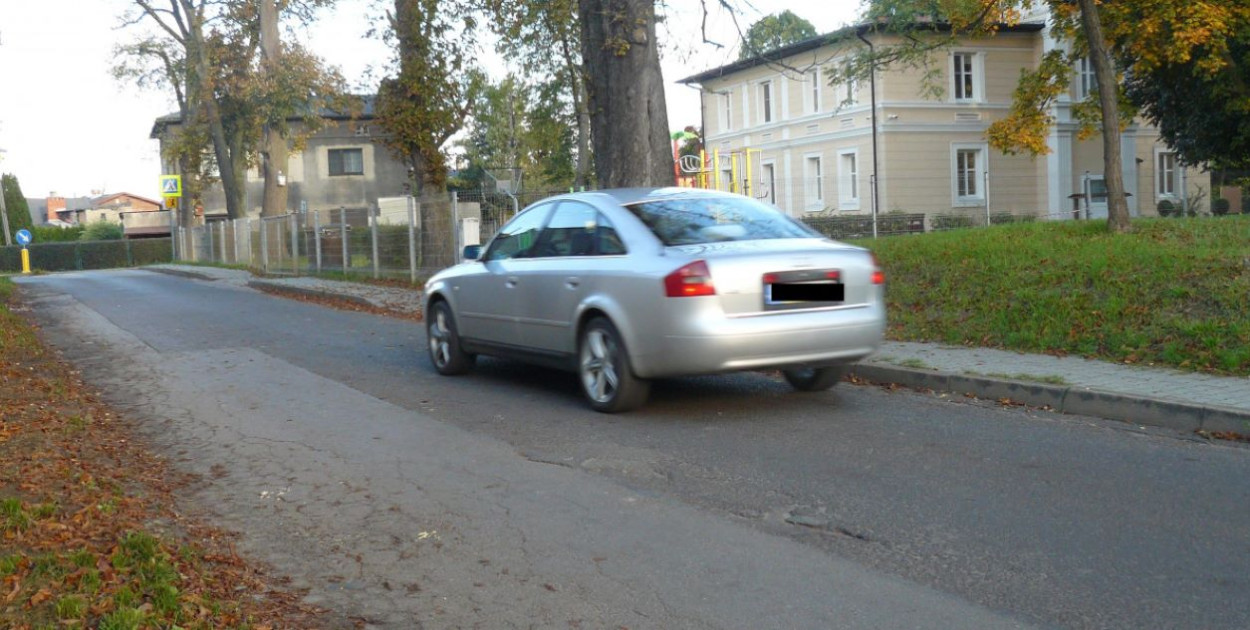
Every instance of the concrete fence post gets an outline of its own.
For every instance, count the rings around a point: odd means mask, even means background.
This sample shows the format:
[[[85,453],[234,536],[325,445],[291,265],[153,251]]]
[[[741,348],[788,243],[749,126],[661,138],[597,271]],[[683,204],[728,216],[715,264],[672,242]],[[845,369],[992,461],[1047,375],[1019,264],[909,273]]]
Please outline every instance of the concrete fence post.
[[[371,234],[371,249],[373,273],[373,277],[376,279],[380,277],[379,244],[378,240],[379,234],[379,206],[375,205],[371,207],[367,205],[366,210],[369,215],[369,219]]]
[[[299,245],[298,236],[299,230],[298,215],[293,213],[288,215],[291,233],[290,241],[291,243],[292,265],[293,274],[300,274],[299,253]]]
[[[340,209],[340,224],[343,272],[346,272],[350,264],[348,241],[346,211],[342,206]]]
[[[317,273],[320,273],[322,269],[322,253],[321,234],[319,218],[319,212],[315,210],[311,212],[313,219],[313,234],[315,254],[315,268]]]
[[[410,272],[410,281],[415,284],[417,279],[418,269],[418,265],[416,243],[416,216],[414,198],[410,195],[406,196],[408,219],[408,241]]]
[[[446,264],[453,265],[457,262],[459,258],[462,240],[461,236],[462,228],[460,223],[458,191],[451,191],[451,211],[453,227],[451,232],[452,240],[451,256]]]
[[[259,229],[262,270],[263,272],[268,273],[269,271],[269,266],[268,247],[266,222],[263,216],[260,220],[260,231]]]

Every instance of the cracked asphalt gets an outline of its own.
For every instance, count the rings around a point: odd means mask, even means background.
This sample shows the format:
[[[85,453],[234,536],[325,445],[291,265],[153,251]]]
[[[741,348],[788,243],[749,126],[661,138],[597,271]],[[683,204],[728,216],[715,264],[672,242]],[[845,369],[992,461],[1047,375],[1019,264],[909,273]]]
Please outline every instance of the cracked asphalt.
[[[658,382],[651,404],[638,413],[607,417],[587,411],[570,375],[485,359],[475,374],[455,379],[437,377],[424,355],[424,332],[414,323],[283,300],[244,288],[128,270],[33,277],[20,282],[51,342],[136,423],[147,443],[202,479],[185,498],[186,507],[240,533],[239,551],[270,564],[348,627],[357,620],[376,628],[455,627],[797,628],[1248,627],[1250,619],[1250,448],[1201,442],[1162,430],[853,386],[811,396],[792,394],[773,376],[749,374]]]

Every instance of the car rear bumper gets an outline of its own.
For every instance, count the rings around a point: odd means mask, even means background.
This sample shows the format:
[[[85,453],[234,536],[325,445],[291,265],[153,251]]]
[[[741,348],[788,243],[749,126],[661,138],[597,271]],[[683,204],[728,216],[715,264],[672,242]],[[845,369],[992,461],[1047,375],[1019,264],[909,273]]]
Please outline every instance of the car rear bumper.
[[[650,337],[653,343],[637,352],[631,352],[635,374],[644,378],[716,373],[753,369],[852,362],[873,354],[880,345],[885,329],[884,309],[877,304],[864,307],[805,313],[770,314],[750,317],[691,320],[681,330],[667,330],[663,334]]]

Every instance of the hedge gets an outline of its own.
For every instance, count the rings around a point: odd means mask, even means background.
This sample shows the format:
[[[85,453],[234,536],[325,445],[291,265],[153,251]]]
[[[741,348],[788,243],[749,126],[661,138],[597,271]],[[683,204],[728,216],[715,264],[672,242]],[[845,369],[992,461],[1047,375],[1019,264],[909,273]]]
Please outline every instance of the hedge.
[[[55,271],[84,270],[129,267],[172,262],[171,242],[169,238],[148,239],[34,243],[29,246],[31,270]],[[0,272],[21,272],[20,246],[0,247]]]
[[[801,220],[810,227],[832,239],[845,239],[869,236],[873,235],[873,220],[871,215],[851,215],[849,216],[823,216],[805,217]],[[886,214],[877,216],[877,232],[888,234],[916,232],[924,232],[924,214]]]

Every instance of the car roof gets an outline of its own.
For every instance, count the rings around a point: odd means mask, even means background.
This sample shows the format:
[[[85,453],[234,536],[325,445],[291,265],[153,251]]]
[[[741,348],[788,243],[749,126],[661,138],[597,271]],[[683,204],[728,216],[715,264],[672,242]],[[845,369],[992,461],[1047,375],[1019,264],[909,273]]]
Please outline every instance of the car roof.
[[[738,196],[721,191],[679,187],[637,187],[635,188],[623,188],[578,192],[559,196],[560,199],[585,199],[591,197],[605,198],[609,201],[619,205],[629,205],[650,200],[669,199],[709,198]]]

